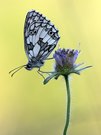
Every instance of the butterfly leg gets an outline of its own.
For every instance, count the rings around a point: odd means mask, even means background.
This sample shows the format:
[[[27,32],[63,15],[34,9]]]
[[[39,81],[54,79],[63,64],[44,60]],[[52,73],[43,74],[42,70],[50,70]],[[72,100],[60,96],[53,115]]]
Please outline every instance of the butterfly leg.
[[[45,72],[40,70],[40,67],[38,71],[42,73],[48,73],[46,74],[52,73],[56,73],[54,72]]]
[[[40,74],[40,67],[37,72],[38,72],[38,74],[42,76],[43,79],[45,79],[45,78],[41,72]]]
[[[53,57],[52,58],[48,58],[45,60],[50,60],[55,59]]]

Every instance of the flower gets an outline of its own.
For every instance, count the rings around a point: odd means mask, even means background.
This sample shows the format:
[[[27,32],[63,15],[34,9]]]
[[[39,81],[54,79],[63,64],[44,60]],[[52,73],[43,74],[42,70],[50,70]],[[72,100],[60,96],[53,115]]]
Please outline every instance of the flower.
[[[85,69],[92,67],[93,66],[88,66],[80,68],[79,67],[84,63],[77,64],[75,63],[78,56],[80,52],[79,50],[69,49],[58,49],[53,55],[54,60],[55,58],[55,66],[54,70],[56,71],[52,72],[48,72],[51,73],[44,81],[44,84],[49,83],[47,82],[53,78],[58,79],[58,78],[60,75],[67,76],[71,74],[72,73],[74,73],[80,75],[80,72]]]
[[[55,54],[53,56],[55,60],[56,66],[55,64],[55,69],[58,73],[59,70],[60,72],[64,70],[65,69],[69,70],[70,69],[74,67],[75,66],[75,62],[77,58],[80,51],[72,49],[73,50],[69,49],[57,49],[59,50],[55,51]]]
[[[44,80],[44,84],[48,83],[52,78],[58,79],[58,78],[61,74],[64,78],[66,83],[67,94],[65,95],[67,95],[67,99],[66,106],[67,107],[66,112],[66,117],[65,126],[63,131],[63,135],[66,135],[67,134],[68,126],[69,128],[70,118],[70,107],[71,99],[69,79],[69,76],[71,73],[80,74],[81,71],[90,67],[92,66],[88,66],[81,68],[77,68],[79,67],[84,63],[79,64],[75,64],[77,58],[80,51],[72,49],[59,49],[54,53],[53,57],[55,60],[55,71],[53,72],[45,72],[48,73],[52,73]]]

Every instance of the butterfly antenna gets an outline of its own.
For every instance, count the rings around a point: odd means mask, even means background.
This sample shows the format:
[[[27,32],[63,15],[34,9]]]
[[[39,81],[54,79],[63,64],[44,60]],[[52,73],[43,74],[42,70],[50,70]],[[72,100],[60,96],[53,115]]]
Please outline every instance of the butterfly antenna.
[[[27,65],[22,65],[22,66],[20,66],[10,71],[9,74],[11,74],[11,77],[13,77],[14,74]],[[14,71],[14,72],[13,71]],[[12,72],[13,72],[13,73]],[[12,73],[12,74],[11,73]]]

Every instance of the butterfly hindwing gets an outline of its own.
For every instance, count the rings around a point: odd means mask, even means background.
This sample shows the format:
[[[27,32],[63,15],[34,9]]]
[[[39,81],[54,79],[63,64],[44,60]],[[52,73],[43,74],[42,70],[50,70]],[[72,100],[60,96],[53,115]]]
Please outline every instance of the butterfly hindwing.
[[[30,62],[33,59],[39,61],[44,61],[49,56],[52,51],[56,46],[56,45],[58,42],[59,38],[58,31],[52,23],[41,14],[33,10],[29,12],[28,12],[25,20],[24,33],[25,49],[25,51]]]

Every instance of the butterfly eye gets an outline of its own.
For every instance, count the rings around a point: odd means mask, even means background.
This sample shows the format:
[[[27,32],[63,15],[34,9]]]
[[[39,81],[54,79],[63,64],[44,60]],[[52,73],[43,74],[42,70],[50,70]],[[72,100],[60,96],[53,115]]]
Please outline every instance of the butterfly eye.
[[[31,64],[28,63],[25,68],[28,70],[31,70],[32,68]]]

